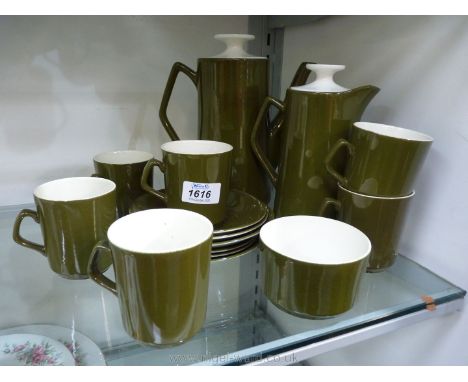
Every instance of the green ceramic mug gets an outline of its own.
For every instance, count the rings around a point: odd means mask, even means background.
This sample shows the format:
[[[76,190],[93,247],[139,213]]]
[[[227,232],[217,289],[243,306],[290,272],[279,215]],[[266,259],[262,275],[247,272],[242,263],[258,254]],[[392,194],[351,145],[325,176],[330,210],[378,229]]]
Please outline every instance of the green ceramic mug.
[[[132,205],[139,197],[147,193],[142,188],[140,183],[144,167],[153,156],[152,154],[147,152],[134,150],[121,150],[101,153],[95,156],[93,160],[96,173],[93,175],[111,180],[116,184],[117,208],[119,217],[126,215],[131,211]],[[148,185],[153,185],[153,173],[149,171],[147,181]]]
[[[366,235],[356,228],[339,221],[322,217],[297,215],[275,219],[263,226],[260,232],[261,247],[263,262],[263,286],[265,295],[275,305],[286,312],[305,318],[322,318],[337,315],[350,309],[353,304],[361,277],[365,270],[372,245]]]
[[[123,324],[128,334],[138,341],[153,345],[172,345],[181,343],[194,336],[203,325],[206,313],[213,225],[208,219],[197,213],[185,210],[168,208],[147,210],[133,213],[119,219],[111,225],[107,233],[108,241],[101,241],[94,247],[89,264],[89,274],[94,281],[118,297]],[[115,277],[115,283],[103,275],[98,266],[101,256],[112,252]]]
[[[180,140],[166,143],[161,146],[163,154],[163,160],[151,159],[145,166],[141,180],[141,185],[143,189],[159,198],[166,203],[168,208],[178,208],[185,209],[199,213],[207,217],[215,224],[222,222],[226,215],[227,199],[230,188],[232,154],[233,146],[222,142],[201,140]],[[155,165],[164,173],[165,191],[157,191],[147,183],[148,175]]]
[[[344,222],[356,227],[367,235],[371,241],[372,246],[367,272],[377,272],[382,271],[391,266],[394,262],[398,253],[398,246],[410,202],[414,196],[414,191],[407,196],[399,197],[384,197],[370,196],[351,191],[339,185],[338,195],[338,199],[326,198],[323,203],[319,214],[323,215],[328,207],[332,206],[337,210],[339,219]]]
[[[116,218],[116,202],[115,183],[107,179],[88,177],[74,177],[61,179],[42,184],[35,189],[34,196],[36,211],[24,208],[17,216],[13,230],[13,238],[15,242],[23,246],[37,251],[47,257],[51,270],[63,277],[71,279],[83,279],[88,278],[87,266],[92,248],[96,242],[105,238],[107,230]],[[38,244],[24,238],[20,235],[20,227],[24,217],[29,217],[40,224],[44,244]],[[107,269],[111,262],[110,258],[103,258],[100,264],[100,269]]]
[[[412,192],[415,180],[423,164],[433,140],[430,136],[416,131],[383,124],[364,122],[356,122],[351,129],[349,139],[339,139],[329,152],[325,160],[326,169],[337,181],[350,190],[369,195],[378,196],[407,196]],[[334,168],[335,157],[343,148],[347,149],[349,156],[344,173],[342,174]]]

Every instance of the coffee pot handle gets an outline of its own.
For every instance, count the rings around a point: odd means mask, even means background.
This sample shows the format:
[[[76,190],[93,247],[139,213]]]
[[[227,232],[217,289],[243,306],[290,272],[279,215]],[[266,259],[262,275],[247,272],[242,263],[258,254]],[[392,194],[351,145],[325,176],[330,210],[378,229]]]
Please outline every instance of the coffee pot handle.
[[[259,112],[252,131],[251,140],[251,146],[254,153],[266,171],[272,182],[275,187],[278,179],[278,174],[275,168],[271,163],[266,155],[261,148],[258,138],[259,127],[262,125],[262,121],[264,120],[266,113],[271,105],[275,106],[278,110],[281,115],[284,111],[284,104],[280,101],[272,97],[267,96]],[[277,128],[279,128],[283,125],[280,123]]]
[[[327,155],[325,159],[325,166],[327,171],[331,175],[342,185],[346,186],[349,180],[343,175],[339,173],[334,169],[332,165],[333,159],[339,150],[344,146],[347,150],[349,155],[352,156],[354,155],[354,146],[347,140],[342,138],[338,140]]]
[[[299,66],[295,73],[295,74],[291,82],[290,87],[300,86],[305,84],[306,83],[311,72],[311,71],[308,67],[308,65],[312,64],[316,64],[313,62],[302,62]]]
[[[164,163],[155,158],[151,158],[146,164],[144,168],[140,182],[141,187],[146,191],[151,194],[155,196],[167,204],[167,195],[160,191],[154,189],[148,182],[151,171],[156,165],[164,175],[165,171],[165,167]]]
[[[176,62],[173,66],[169,75],[160,105],[159,114],[160,119],[163,126],[171,139],[172,140],[178,140],[180,139],[174,129],[167,116],[167,109],[177,77],[180,72],[184,73],[193,83],[197,88],[197,73],[182,63]]]
[[[117,296],[116,283],[105,276],[103,274],[100,269],[99,264],[99,259],[102,253],[102,251],[111,252],[111,248],[110,248],[107,240],[102,240],[97,243],[94,247],[92,251],[88,265],[88,273],[91,279],[99,285],[108,290]]]
[[[341,202],[333,198],[328,197],[326,198],[325,198],[319,210],[318,216],[325,216],[325,213],[327,209],[329,206],[333,206],[338,213],[341,209]]]
[[[20,227],[22,222],[25,217],[30,217],[37,223],[39,223],[39,218],[37,212],[33,210],[28,209],[24,209],[19,212],[16,218],[13,229],[13,240],[20,245],[37,251],[43,255],[43,256],[47,257],[45,250],[45,246],[40,244],[35,243],[26,239],[21,236],[20,231]]]

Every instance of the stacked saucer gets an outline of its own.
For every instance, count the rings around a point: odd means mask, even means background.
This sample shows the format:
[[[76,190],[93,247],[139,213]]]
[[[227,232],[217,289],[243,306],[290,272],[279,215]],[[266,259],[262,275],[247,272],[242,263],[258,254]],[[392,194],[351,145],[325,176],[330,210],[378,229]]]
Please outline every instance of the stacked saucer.
[[[267,205],[248,193],[238,190],[231,190],[228,197],[226,217],[222,223],[215,225],[214,230],[211,258],[216,259],[242,254],[249,251],[256,247],[260,228],[268,221],[272,219],[272,212]],[[130,213],[153,208],[164,208],[165,204],[153,195],[149,194],[145,194],[136,199],[130,208]]]
[[[229,193],[227,212],[225,220],[221,223],[214,226],[212,250],[211,258],[218,258],[237,255],[242,252],[250,250],[257,245],[260,228],[269,220],[271,215],[268,207],[262,202],[251,195],[245,192],[237,190],[233,190]]]

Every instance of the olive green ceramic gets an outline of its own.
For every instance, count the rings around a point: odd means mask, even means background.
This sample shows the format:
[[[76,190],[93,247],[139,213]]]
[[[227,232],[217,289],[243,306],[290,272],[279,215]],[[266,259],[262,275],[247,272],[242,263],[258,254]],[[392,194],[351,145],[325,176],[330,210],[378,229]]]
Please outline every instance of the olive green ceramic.
[[[166,208],[136,212],[119,219],[107,230],[108,241],[101,241],[93,249],[89,266],[90,277],[97,283],[115,294],[118,298],[124,327],[128,334],[138,341],[148,344],[161,346],[180,344],[195,335],[203,325],[206,315],[210,262],[210,255],[213,227],[210,221],[201,215],[190,211]],[[115,277],[115,282],[103,275],[96,265],[101,256],[112,252]]]
[[[406,196],[412,192],[415,180],[423,164],[433,140],[430,136],[412,130],[376,123],[356,122],[351,129],[349,140],[341,139],[332,147],[326,159],[326,166],[329,173],[339,182],[350,190],[373,196]],[[333,165],[336,156],[341,152],[341,148],[345,148],[350,156],[345,169],[340,170]]]
[[[123,216],[128,214],[134,201],[141,196],[146,194],[140,184],[142,174],[145,166],[148,161],[153,158],[152,154],[146,152],[133,150],[116,151],[108,152],[99,154],[94,157],[95,176],[105,178],[113,181],[116,185],[117,204],[118,216]],[[153,183],[152,172],[149,172],[147,181],[150,186]]]
[[[236,245],[231,247],[227,247],[223,249],[217,250],[212,250],[211,253],[211,258],[214,258],[222,256],[231,256],[245,251],[245,250],[253,247],[255,243],[258,243],[258,237],[252,239],[247,241],[241,245]]]
[[[254,251],[258,251],[258,242],[256,239],[250,246],[244,249],[235,252],[231,254],[212,254],[211,259],[212,262],[217,261],[215,262],[232,260],[242,256],[250,254]]]
[[[353,122],[359,119],[367,105],[379,89],[373,86],[364,86],[356,89],[331,93],[312,92],[297,90],[291,88],[287,90],[285,103],[271,97],[267,97],[260,111],[253,130],[251,143],[253,150],[265,169],[276,189],[274,209],[276,217],[301,214],[312,215],[317,215],[323,198],[329,196],[336,196],[336,180],[327,173],[324,162],[326,156],[331,147],[341,138],[346,137]],[[258,134],[261,129],[261,123],[264,113],[268,110],[270,105],[277,106],[285,121],[282,123],[283,135],[282,149],[278,171],[274,167],[269,161],[259,142]],[[341,170],[345,164],[345,155],[335,157],[334,165]]]
[[[213,240],[214,242],[221,241],[230,240],[235,238],[242,237],[252,232],[257,231],[269,220],[270,216],[268,213],[259,223],[256,223],[256,224],[241,230],[225,234],[215,235],[217,234],[214,235]]]
[[[237,190],[231,190],[228,196],[227,205],[226,217],[224,221],[215,225],[214,237],[217,237],[221,235],[231,235],[238,236],[239,231],[243,231],[257,224],[268,217],[269,210],[267,205],[248,193]]]
[[[223,255],[228,255],[233,254],[237,252],[242,251],[247,248],[252,246],[254,242],[258,241],[258,233],[257,231],[257,236],[241,243],[219,248],[214,248],[212,247],[211,255]]]
[[[371,247],[369,239],[359,230],[345,223],[331,219],[314,216],[289,216],[273,220],[262,227],[260,234],[263,270],[263,290],[266,296],[274,305],[287,312],[304,318],[324,318],[345,312],[352,307],[360,281],[365,270]]]
[[[269,63],[266,57],[254,57],[244,52],[242,44],[254,37],[247,35],[214,36],[225,42],[227,46],[226,52],[215,57],[198,59],[197,71],[193,70],[179,62],[174,64],[170,73],[162,99],[159,112],[160,120],[172,140],[178,140],[179,138],[168,118],[167,111],[169,102],[176,79],[179,73],[186,74],[198,90],[198,138],[203,139],[221,141],[231,144],[234,148],[233,154],[232,187],[249,193],[266,203],[269,201],[269,191],[267,179],[258,162],[252,153],[249,143],[253,125],[259,109],[264,98],[268,95],[269,70]],[[261,144],[266,151],[266,142],[269,124],[267,118],[262,121]],[[308,73],[304,65],[300,67],[300,72],[296,77],[296,81],[305,80],[303,73]],[[274,133],[272,140],[276,137]]]
[[[129,213],[132,213],[145,210],[151,209],[162,208],[166,208],[166,203],[162,200],[152,194],[146,193],[136,198],[131,204],[129,209]],[[164,189],[159,191],[164,192]]]
[[[241,244],[246,242],[253,238],[258,237],[261,226],[259,228],[253,231],[247,233],[241,236],[240,236],[219,241],[213,241],[212,246],[213,249],[220,249],[225,248],[229,246],[241,245]]]
[[[342,221],[351,225],[357,228],[367,235],[371,241],[372,246],[367,272],[376,272],[384,270],[393,264],[398,254],[398,246],[410,202],[414,195],[414,191],[405,197],[382,197],[370,196],[350,191],[339,185],[338,195],[338,199],[326,198],[321,209],[321,214],[325,213],[328,206],[333,206],[338,212],[338,218]]]
[[[88,278],[87,267],[90,254],[95,242],[105,238],[107,229],[116,218],[116,202],[115,183],[106,179],[87,177],[61,179],[42,184],[35,189],[34,196],[37,211],[26,209],[21,211],[16,218],[13,230],[13,240],[23,246],[37,251],[48,258],[50,268],[56,273],[63,277],[71,279],[83,279]],[[30,217],[40,225],[44,244],[34,243],[22,237],[20,233],[20,227],[24,217]],[[107,269],[110,264],[110,258],[103,258],[100,264],[100,269]]]
[[[230,189],[230,180],[232,157],[232,146],[222,142],[199,140],[182,140],[165,143],[161,147],[163,154],[163,162],[153,159],[148,162],[144,169],[141,181],[143,189],[164,201],[169,208],[180,208],[197,212],[209,218],[213,224],[222,222],[226,218],[227,200]],[[164,175],[165,185],[165,191],[156,191],[147,183],[148,175],[152,170],[154,166],[158,167]]]

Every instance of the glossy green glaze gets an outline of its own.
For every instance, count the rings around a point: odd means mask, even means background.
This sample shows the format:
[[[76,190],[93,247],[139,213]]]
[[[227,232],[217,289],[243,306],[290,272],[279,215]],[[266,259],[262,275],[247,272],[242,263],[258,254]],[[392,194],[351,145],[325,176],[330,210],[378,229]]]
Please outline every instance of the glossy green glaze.
[[[288,313],[307,318],[324,318],[342,313],[348,310],[352,307],[360,279],[366,267],[367,257],[361,260],[345,264],[334,265],[314,264],[293,260],[274,251],[261,242],[260,248],[262,253],[264,278],[263,283],[264,293],[273,304]]]
[[[199,245],[186,250],[168,253],[157,253],[151,254],[134,252],[122,249],[113,244],[102,241],[94,248],[90,265],[90,275],[93,280],[118,296],[122,319],[124,327],[128,334],[138,341],[149,344],[162,346],[179,344],[189,339],[197,333],[203,326],[206,314],[210,260],[211,238]],[[96,265],[102,255],[111,250],[115,274],[115,283],[103,276]]]
[[[284,122],[284,113],[277,113],[275,117],[272,121],[268,130],[267,137],[267,156],[273,168],[277,168],[279,163],[283,139],[284,130],[282,126]],[[303,62],[298,68],[289,87],[301,86],[305,84],[309,76],[310,72],[306,65],[313,63],[311,62]]]
[[[380,89],[373,86],[365,86],[354,89],[337,93],[325,93],[307,92],[288,89],[284,104],[276,99],[269,97],[265,100],[254,127],[251,143],[254,151],[276,188],[275,207],[274,211],[276,217],[292,215],[317,215],[324,197],[336,195],[337,188],[335,179],[326,171],[324,160],[331,147],[341,138],[346,137],[353,122],[359,119],[370,101]],[[263,113],[271,104],[275,105],[283,115],[283,143],[278,172],[270,162],[259,144],[257,133],[260,128]],[[333,160],[336,168],[343,169],[345,162],[345,152]]]
[[[136,198],[132,203],[129,210],[129,213],[132,213],[145,210],[152,209],[165,208],[167,203],[154,195],[144,192],[146,193]],[[159,190],[162,191],[164,190]]]
[[[171,71],[161,103],[159,115],[162,123],[172,140],[179,140],[178,136],[167,117],[167,109],[172,90],[179,72],[186,74],[198,89],[198,126],[200,139],[215,140],[231,144],[234,148],[232,174],[232,187],[252,194],[264,202],[268,203],[270,196],[266,177],[250,148],[250,139],[253,126],[262,102],[268,94],[268,60],[261,58],[256,59],[248,58],[199,58],[196,72],[181,63],[175,63]],[[263,128],[259,139],[261,147],[265,150],[274,154],[277,150],[267,148],[268,118],[264,118],[262,122]],[[295,80],[297,84],[306,79],[309,72],[303,64],[296,73]],[[277,134],[272,134],[272,141],[276,141]],[[277,142],[272,144],[277,147]]]
[[[53,201],[41,199],[35,196],[36,211],[26,210],[21,211],[16,220],[13,235],[14,240],[19,244],[38,251],[47,257],[51,269],[60,276],[71,279],[83,279],[88,278],[87,266],[92,248],[96,242],[105,238],[108,227],[116,220],[116,195],[113,191],[102,196],[85,200],[65,201]],[[20,228],[21,222],[25,216],[31,217],[40,224],[44,245],[32,243],[20,235]],[[101,270],[107,269],[111,263],[111,258],[103,257],[98,265]]]
[[[211,220],[213,224],[220,223],[225,219],[227,206],[227,200],[231,185],[231,173],[232,151],[216,154],[193,155],[189,154],[181,154],[169,152],[163,150],[163,162],[156,159],[150,160],[145,167],[141,180],[143,189],[164,200],[169,208],[177,208],[184,209],[199,213],[205,216]],[[182,193],[184,181],[200,183],[221,183],[221,187],[219,203],[215,204],[197,204],[182,201]],[[165,187],[165,191],[157,191],[147,184],[148,174],[154,166],[158,166],[160,170],[164,173]]]
[[[214,235],[213,239],[213,243],[214,242],[229,240],[239,237],[241,237],[251,233],[255,231],[259,231],[262,226],[268,221],[269,215],[266,215],[260,222],[253,225],[242,230],[237,231],[225,234],[218,235]]]
[[[338,142],[332,148],[327,158],[327,169],[332,176],[350,190],[373,196],[407,196],[412,192],[415,180],[423,164],[432,143],[432,138],[428,137],[423,140],[402,139],[365,130],[353,125],[351,129],[349,139],[343,139]],[[349,156],[345,169],[339,170],[332,164],[337,153],[341,155],[346,151],[339,149],[343,147],[348,152]]]
[[[410,202],[414,196],[414,192],[408,196],[404,197],[387,198],[383,197],[373,197],[353,192],[339,186],[338,195],[338,199],[326,198],[321,209],[322,214],[330,204],[338,211],[338,219],[355,227],[356,227],[368,236],[372,244],[372,247],[367,272],[376,272],[384,270],[393,264],[398,254],[398,246],[403,229]]]
[[[246,192],[232,189],[228,196],[227,205],[226,217],[224,221],[216,225],[214,233],[215,237],[220,235],[224,235],[231,233],[236,236],[238,231],[242,231],[250,227],[255,225],[267,216],[269,211],[267,205]]]
[[[254,245],[255,242],[258,242],[258,237],[251,239],[241,244],[232,246],[226,247],[222,249],[212,249],[211,257],[227,256],[230,256],[244,251],[245,249],[250,248]]]
[[[144,167],[148,161],[138,162],[140,163],[118,164],[114,164],[99,162],[94,159],[94,165],[97,176],[111,180],[116,184],[116,192],[118,216],[121,217],[126,215],[132,211],[130,211],[134,202],[143,195],[146,195],[140,184],[141,179]],[[152,187],[153,181],[152,171],[150,172],[148,176],[147,183]]]

